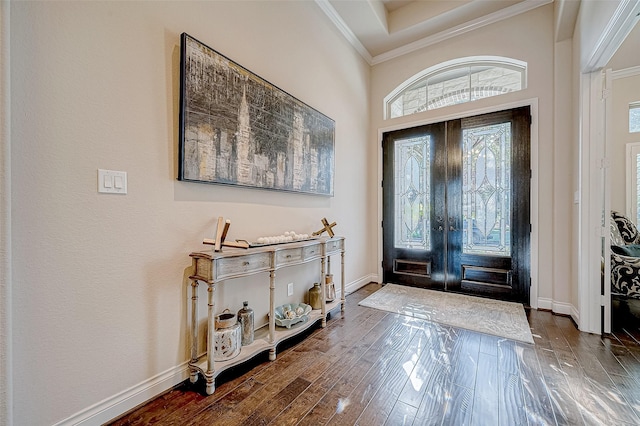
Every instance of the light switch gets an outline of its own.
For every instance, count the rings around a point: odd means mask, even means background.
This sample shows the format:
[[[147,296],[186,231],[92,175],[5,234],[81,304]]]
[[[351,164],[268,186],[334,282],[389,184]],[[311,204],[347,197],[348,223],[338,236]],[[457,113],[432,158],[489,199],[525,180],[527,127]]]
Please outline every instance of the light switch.
[[[98,169],[98,192],[102,193],[127,194],[127,173],[123,171],[117,171]]]

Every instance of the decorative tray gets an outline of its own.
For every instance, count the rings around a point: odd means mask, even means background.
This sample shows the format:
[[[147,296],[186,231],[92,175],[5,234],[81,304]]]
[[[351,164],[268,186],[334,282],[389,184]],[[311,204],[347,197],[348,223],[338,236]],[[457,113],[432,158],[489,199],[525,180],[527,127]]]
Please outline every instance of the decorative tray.
[[[312,309],[310,305],[303,303],[292,304],[285,304],[275,308],[275,323],[279,326],[289,328],[293,325],[302,322],[306,322]]]
[[[257,242],[247,242],[249,243],[249,247],[261,247],[274,245],[283,244],[294,242],[299,242],[313,240],[320,238],[317,236],[308,236],[310,237],[303,238],[282,240],[282,241],[278,240],[274,240],[274,242],[263,242],[265,241]]]

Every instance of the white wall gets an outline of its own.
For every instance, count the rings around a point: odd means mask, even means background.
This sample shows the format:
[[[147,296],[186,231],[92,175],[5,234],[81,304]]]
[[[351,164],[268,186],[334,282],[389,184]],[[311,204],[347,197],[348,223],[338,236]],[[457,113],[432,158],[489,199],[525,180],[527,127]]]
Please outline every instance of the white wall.
[[[544,303],[542,307],[551,308],[554,301],[561,303],[569,303],[569,283],[564,281],[565,275],[558,279],[554,276],[555,262],[565,265],[572,259],[568,241],[563,241],[562,236],[554,237],[554,199],[573,197],[564,184],[556,188],[554,169],[554,154],[570,155],[567,149],[554,146],[554,67],[553,18],[553,5],[549,4],[518,16],[445,41],[373,67],[371,78],[371,131],[374,136],[381,129],[405,125],[409,127],[419,122],[435,122],[443,117],[465,114],[469,111],[538,98],[538,143],[539,161],[537,169],[539,207],[538,242],[538,270],[531,273],[537,273],[539,286],[538,299]],[[489,55],[504,56],[528,62],[528,88],[522,91],[385,121],[382,114],[384,97],[404,81],[418,72],[436,64],[453,59],[475,55]],[[572,176],[562,157],[561,164],[567,174],[556,179],[565,179]],[[565,134],[571,123],[564,123],[565,128],[556,131]],[[371,140],[372,146],[379,150],[379,141]]]
[[[638,49],[640,49],[640,24],[636,23],[634,27],[617,50],[607,65],[607,68],[613,69],[614,71],[621,70],[633,67],[640,66],[640,55],[638,55]]]
[[[85,409],[178,366],[187,360],[186,328],[189,252],[203,249],[201,239],[212,236],[217,215],[233,220],[229,237],[251,239],[288,230],[314,231],[323,216],[338,222],[337,231],[347,238],[346,283],[363,283],[375,277],[375,203],[368,184],[376,166],[368,163],[370,69],[312,2],[45,2],[11,2],[11,114],[13,329],[15,425],[49,425],[77,414],[80,419]],[[336,120],[335,198],[176,182],[179,86],[179,33],[186,32]],[[245,298],[263,315],[266,311],[265,276],[221,286],[222,306],[237,310]],[[129,191],[125,196],[97,194],[96,169],[127,170]],[[278,282],[296,281],[298,296],[311,285],[302,269],[279,273]]]
[[[613,114],[612,118],[613,138],[611,145],[607,147],[611,166],[610,171],[611,193],[611,208],[620,212],[625,213],[627,208],[626,201],[626,144],[631,143],[640,143],[640,133],[629,133],[629,103],[640,101],[640,74],[623,78],[618,78],[613,80],[612,101]]]
[[[626,178],[625,171],[626,167],[625,156],[626,143],[640,143],[640,133],[629,133],[628,110],[630,102],[640,102],[640,75],[635,67],[640,66],[640,57],[637,53],[640,46],[640,25],[636,24],[634,28],[616,52],[607,65],[607,68],[611,68],[614,72],[627,74],[632,71],[626,78],[614,78],[613,82],[612,99],[613,115],[611,124],[613,128],[613,146],[608,147],[608,153],[610,160],[611,208],[624,213],[626,209]]]
[[[12,371],[11,344],[12,337],[11,314],[11,208],[11,190],[10,125],[10,63],[9,59],[10,41],[10,14],[8,2],[0,2],[0,67],[0,424],[10,425],[13,409]]]
[[[553,155],[554,168],[553,189],[553,231],[552,235],[554,247],[553,258],[553,285],[552,308],[554,312],[571,315],[577,320],[577,296],[574,292],[574,285],[576,278],[577,265],[572,246],[574,237],[573,220],[574,199],[572,194],[575,190],[574,170],[571,166],[576,152],[574,141],[574,128],[570,125],[573,121],[572,50],[572,40],[568,39],[554,44],[554,84],[553,88],[554,104],[553,126],[554,130]]]

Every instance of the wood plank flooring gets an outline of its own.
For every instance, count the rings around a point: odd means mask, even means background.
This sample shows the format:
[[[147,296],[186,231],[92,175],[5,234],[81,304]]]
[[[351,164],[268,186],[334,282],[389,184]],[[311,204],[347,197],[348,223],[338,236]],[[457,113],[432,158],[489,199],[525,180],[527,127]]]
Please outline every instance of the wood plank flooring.
[[[162,425],[490,425],[640,425],[640,346],[638,332],[621,330],[604,337],[579,332],[571,319],[533,310],[527,312],[536,345],[530,345],[359,306],[358,302],[381,287],[371,283],[347,297],[346,313],[335,310],[326,328],[314,328],[307,336],[279,349],[277,360],[271,363],[264,357],[220,377],[214,395],[206,396],[201,382],[191,385],[188,381],[109,424],[114,426],[155,424]]]

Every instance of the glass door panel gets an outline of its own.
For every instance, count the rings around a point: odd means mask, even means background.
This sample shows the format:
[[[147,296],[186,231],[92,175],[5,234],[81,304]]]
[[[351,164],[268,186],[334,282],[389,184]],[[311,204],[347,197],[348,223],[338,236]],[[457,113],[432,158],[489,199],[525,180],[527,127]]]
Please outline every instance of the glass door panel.
[[[394,141],[394,156],[395,160],[394,169],[395,191],[394,195],[395,205],[395,248],[418,249],[427,251],[431,249],[430,224],[431,197],[430,178],[430,135],[409,138]]]
[[[464,254],[486,254],[500,256],[511,256],[510,240],[511,202],[510,196],[511,188],[511,122],[462,130],[463,157],[462,174],[463,178],[462,199],[463,225],[463,242],[462,249]]]
[[[444,289],[445,266],[443,245],[444,229],[444,185],[438,177],[444,175],[444,123],[385,133],[383,141],[383,202],[383,262],[384,282],[389,282],[438,289]]]

